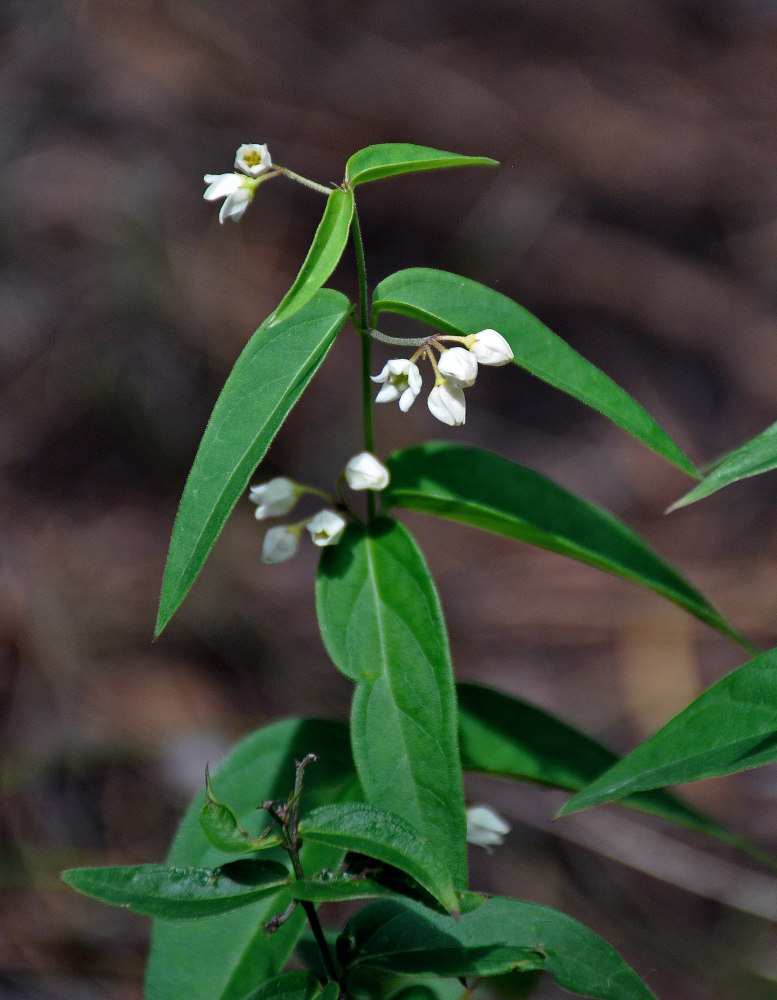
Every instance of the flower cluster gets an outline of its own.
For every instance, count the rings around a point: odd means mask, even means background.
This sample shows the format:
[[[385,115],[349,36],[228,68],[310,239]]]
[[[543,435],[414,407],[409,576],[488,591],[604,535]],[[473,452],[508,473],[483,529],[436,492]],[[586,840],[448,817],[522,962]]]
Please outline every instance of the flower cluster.
[[[202,197],[210,201],[225,198],[219,213],[219,219],[222,224],[229,218],[235,222],[239,221],[253,198],[258,184],[275,174],[269,173],[274,167],[266,144],[251,143],[241,145],[236,152],[235,165],[237,172],[216,175],[208,174],[203,177],[208,186]]]
[[[428,397],[428,407],[435,418],[451,426],[459,426],[465,422],[466,408],[463,390],[474,384],[477,377],[479,364],[496,366],[506,364],[513,359],[513,353],[506,339],[493,329],[485,329],[477,333],[461,337],[448,336],[429,338],[410,359],[393,359],[387,362],[379,374],[371,377],[373,382],[382,384],[375,401],[379,403],[397,401],[401,410],[406,413],[422,389],[422,379],[416,360],[425,357],[429,359],[435,372],[435,384]],[[439,341],[457,341],[459,345],[445,349]],[[442,353],[438,361],[434,358],[432,346]]]
[[[339,512],[325,507],[312,517],[304,519],[294,524],[271,527],[267,532],[264,539],[261,560],[265,565],[283,562],[294,556],[299,546],[302,530],[307,529],[314,544],[323,547],[338,544],[347,525],[347,521]],[[250,487],[249,498],[256,505],[255,516],[258,520],[284,515],[290,512],[303,494],[307,493],[319,496],[331,501],[335,505],[331,497],[313,487],[303,485],[285,477],[276,477],[268,482]],[[341,476],[353,490],[383,490],[389,483],[389,473],[386,467],[369,452],[363,452],[351,457]]]

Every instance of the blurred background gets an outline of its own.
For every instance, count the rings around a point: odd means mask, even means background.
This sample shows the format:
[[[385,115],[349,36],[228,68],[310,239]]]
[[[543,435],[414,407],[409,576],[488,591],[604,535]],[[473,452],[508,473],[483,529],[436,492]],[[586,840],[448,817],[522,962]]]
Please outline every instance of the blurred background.
[[[347,156],[372,142],[407,141],[500,159],[502,168],[422,174],[360,188],[360,210],[372,283],[402,266],[424,265],[459,271],[513,296],[636,396],[698,464],[709,461],[775,421],[777,407],[777,4],[770,0],[360,0],[58,0],[3,0],[0,9],[0,788],[0,997],[139,999],[149,923],[75,895],[57,877],[69,865],[161,861],[189,796],[235,740],[262,723],[297,713],[348,717],[349,685],[328,663],[315,624],[312,588],[316,558],[309,546],[283,567],[259,565],[263,531],[241,500],[193,591],[160,641],[150,643],[159,586],[177,500],[213,402],[244,343],[292,282],[323,210],[320,195],[282,180],[261,188],[240,225],[218,225],[217,206],[202,201],[202,174],[227,172],[240,142],[266,141],[277,161],[322,183],[341,180]],[[408,517],[436,577],[449,623],[457,676],[490,684],[543,706],[619,751],[628,750],[746,656],[661,598],[571,561],[451,526]],[[777,998],[777,883],[765,868],[702,839],[608,808],[550,823],[563,798],[547,791],[473,780],[467,794],[499,806],[514,827],[504,849],[472,857],[474,885],[558,906],[587,923],[621,950],[662,1000]],[[752,479],[667,518],[662,510],[690,487],[688,479],[587,409],[515,369],[486,370],[469,392],[467,426],[451,432],[431,418],[421,400],[407,416],[388,406],[377,413],[377,451],[442,436],[493,448],[605,506],[641,533],[764,649],[777,640],[777,529],[772,476]],[[347,328],[267,456],[256,481],[281,473],[330,488],[346,459],[358,449],[357,337]],[[769,850],[777,851],[777,778],[772,767],[683,789],[686,798]],[[348,254],[330,283],[353,295],[352,262]],[[538,996],[556,999],[562,992],[545,982]]]

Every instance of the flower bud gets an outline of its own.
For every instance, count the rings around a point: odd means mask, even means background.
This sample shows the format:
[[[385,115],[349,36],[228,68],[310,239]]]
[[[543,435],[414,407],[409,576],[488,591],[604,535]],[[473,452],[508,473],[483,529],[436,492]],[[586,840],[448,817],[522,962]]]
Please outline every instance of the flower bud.
[[[299,496],[299,491],[296,483],[285,477],[276,477],[268,482],[250,488],[249,500],[257,505],[255,516],[257,520],[262,520],[270,517],[281,516],[286,514],[294,508]]]
[[[464,424],[466,408],[463,390],[446,382],[432,388],[428,400],[428,407],[433,416],[442,422],[450,426],[459,426]]]
[[[484,805],[466,808],[466,841],[475,845],[483,847],[490,853],[492,847],[502,845],[504,836],[510,831],[510,827],[506,822],[496,811]]]
[[[299,546],[300,526],[290,525],[271,527],[264,538],[261,560],[262,564],[274,564],[286,561],[294,556]]]
[[[379,403],[399,401],[399,408],[406,413],[420,392],[422,384],[421,374],[416,364],[408,359],[392,359],[385,364],[379,375],[370,377],[372,381],[383,384],[376,397],[375,402]]]
[[[477,376],[478,368],[477,358],[466,348],[457,346],[444,351],[438,362],[438,369],[440,373],[453,387],[466,388],[474,384]]]
[[[514,354],[508,342],[503,336],[493,329],[485,329],[467,338],[467,345],[479,364],[497,366],[506,364],[513,360]]]
[[[339,514],[327,509],[323,509],[308,522],[306,526],[314,543],[321,547],[337,544],[341,538],[347,522]]]
[[[389,471],[375,456],[368,452],[362,452],[352,457],[345,467],[344,474],[350,488],[354,490],[368,490],[378,491],[383,490],[389,483]]]

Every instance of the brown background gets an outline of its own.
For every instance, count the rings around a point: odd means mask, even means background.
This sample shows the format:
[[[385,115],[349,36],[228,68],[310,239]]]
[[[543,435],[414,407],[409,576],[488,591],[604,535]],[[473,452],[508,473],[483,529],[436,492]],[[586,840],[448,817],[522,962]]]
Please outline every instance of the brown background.
[[[187,0],[5,0],[0,8],[0,738],[2,742],[0,997],[139,998],[148,923],[75,896],[58,882],[57,871],[70,865],[161,860],[188,796],[234,740],[263,722],[292,714],[347,716],[349,687],[328,662],[314,624],[311,546],[282,568],[259,565],[262,533],[241,501],[194,590],[160,642],[149,643],[159,583],[177,499],[213,401],[243,343],[290,285],[321,214],[320,196],[285,181],[263,187],[240,225],[218,226],[216,206],[201,201],[203,173],[227,171],[239,142],[267,141],[276,160],[323,183],[340,180],[348,155],[371,142],[408,141],[498,158],[501,170],[424,174],[362,188],[360,210],[373,282],[402,266],[438,266],[466,273],[518,299],[641,400],[697,462],[706,462],[773,422],[777,403],[777,4],[763,0],[515,0],[330,3]],[[442,591],[458,677],[483,680],[549,708],[620,751],[633,746],[744,657],[738,649],[655,596],[569,561],[451,526],[410,518]],[[588,923],[623,951],[661,999],[775,998],[777,882],[761,868],[704,840],[609,809],[549,824],[562,798],[553,793],[474,781],[468,791],[499,805],[515,826],[505,849],[473,858],[473,884],[559,906]],[[661,512],[690,482],[595,414],[514,369],[493,369],[470,391],[467,427],[451,432],[431,419],[422,401],[404,418],[393,406],[378,410],[377,451],[440,436],[491,447],[607,507],[637,529],[761,645],[774,646],[777,574],[772,476],[757,478],[665,519]],[[327,487],[358,444],[357,338],[347,329],[269,453],[259,478],[282,472]],[[687,798],[777,852],[777,787],[772,767],[686,788]],[[348,256],[332,282],[353,295],[352,262]]]

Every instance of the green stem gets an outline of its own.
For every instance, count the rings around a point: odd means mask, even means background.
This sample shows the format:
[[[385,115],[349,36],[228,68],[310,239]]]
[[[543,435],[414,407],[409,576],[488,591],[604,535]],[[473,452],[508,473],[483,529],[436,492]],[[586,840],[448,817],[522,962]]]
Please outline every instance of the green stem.
[[[374,437],[372,403],[372,388],[370,379],[371,365],[371,339],[369,325],[369,302],[363,240],[355,204],[352,219],[352,233],[357,265],[359,290],[359,330],[362,346],[362,389],[365,450],[374,453]],[[372,491],[367,491],[368,521],[374,520],[376,509],[375,497]]]
[[[295,172],[276,163],[273,163],[273,168],[281,173],[290,179],[297,181],[305,186],[324,194],[328,197],[331,193],[333,189],[320,184],[307,178],[303,177]]]

